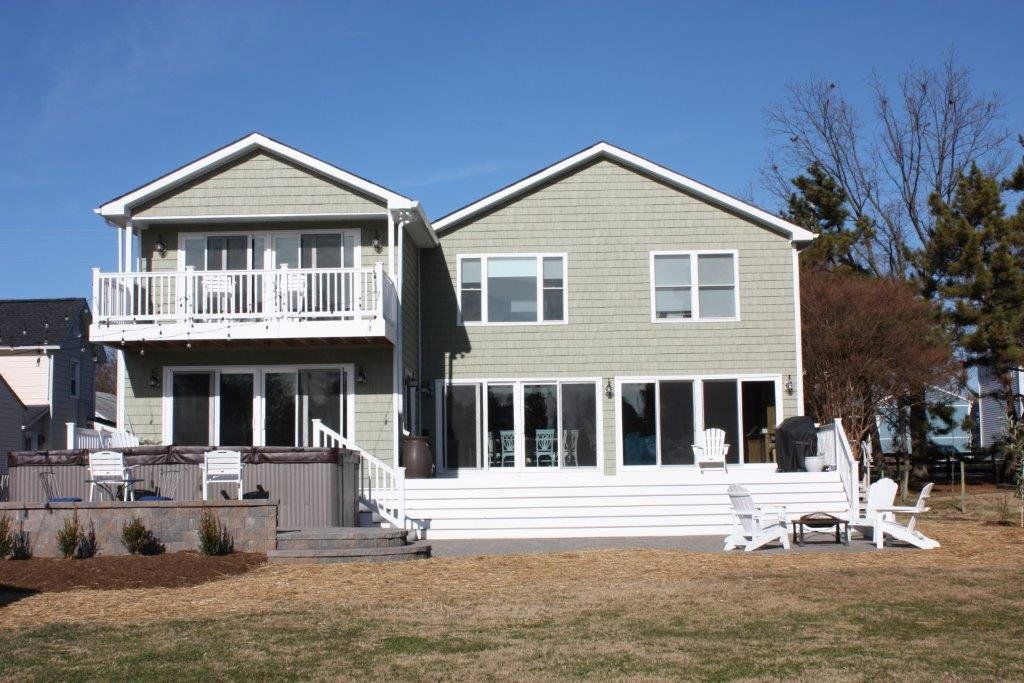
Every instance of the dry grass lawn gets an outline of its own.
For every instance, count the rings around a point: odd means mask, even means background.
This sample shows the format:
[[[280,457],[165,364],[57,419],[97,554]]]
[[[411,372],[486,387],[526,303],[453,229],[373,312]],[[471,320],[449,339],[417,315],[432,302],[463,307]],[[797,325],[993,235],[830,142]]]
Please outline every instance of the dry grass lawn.
[[[0,676],[10,679],[155,678],[451,679],[656,678],[934,679],[939,678],[1024,679],[1024,529],[982,523],[1006,515],[1002,492],[972,494],[966,516],[939,495],[925,531],[944,543],[939,551],[731,555],[652,551],[593,551],[541,556],[436,559],[410,563],[261,568],[252,573],[190,588],[36,594],[0,609]]]

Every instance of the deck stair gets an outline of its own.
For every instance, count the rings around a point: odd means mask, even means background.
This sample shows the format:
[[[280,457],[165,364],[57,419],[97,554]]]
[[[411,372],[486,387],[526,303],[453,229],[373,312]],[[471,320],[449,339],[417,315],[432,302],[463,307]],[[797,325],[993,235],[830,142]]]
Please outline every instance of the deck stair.
[[[321,564],[351,562],[376,562],[421,559],[430,557],[430,545],[423,542],[410,542],[408,538],[409,532],[403,529],[371,527],[321,527],[317,528],[278,530],[276,549],[268,551],[268,561],[272,563],[311,564]]]

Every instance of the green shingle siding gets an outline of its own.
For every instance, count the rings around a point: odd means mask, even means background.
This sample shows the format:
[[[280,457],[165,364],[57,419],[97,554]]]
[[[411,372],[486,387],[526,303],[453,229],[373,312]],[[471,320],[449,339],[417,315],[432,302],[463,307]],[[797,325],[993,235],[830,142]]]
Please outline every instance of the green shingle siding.
[[[792,246],[785,237],[609,161],[600,161],[440,235],[441,247],[422,253],[424,378],[610,377],[628,375],[713,374],[751,374],[796,375]],[[567,252],[568,325],[456,326],[455,271],[458,254]],[[740,322],[655,323],[651,322],[650,251],[718,249],[739,251]],[[615,471],[614,400],[603,399],[605,465],[608,472]],[[433,427],[433,401],[426,401],[423,425]],[[784,415],[795,415],[795,399],[784,395]]]

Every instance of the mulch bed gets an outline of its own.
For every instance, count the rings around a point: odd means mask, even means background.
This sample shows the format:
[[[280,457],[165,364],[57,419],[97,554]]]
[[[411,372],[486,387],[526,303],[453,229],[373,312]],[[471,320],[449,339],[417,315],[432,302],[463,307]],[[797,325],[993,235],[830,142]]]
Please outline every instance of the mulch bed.
[[[220,556],[206,556],[196,552],[177,552],[150,556],[102,556],[83,560],[71,559],[35,558],[27,560],[0,560],[0,593],[58,592],[76,589],[104,589],[188,587],[247,572],[266,563],[266,555],[238,552]]]

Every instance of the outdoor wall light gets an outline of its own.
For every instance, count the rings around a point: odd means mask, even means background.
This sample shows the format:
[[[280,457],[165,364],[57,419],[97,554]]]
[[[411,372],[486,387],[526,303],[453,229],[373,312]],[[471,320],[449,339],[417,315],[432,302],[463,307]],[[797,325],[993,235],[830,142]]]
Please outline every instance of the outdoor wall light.
[[[363,368],[358,366],[356,369],[355,380],[357,384],[365,384],[367,380],[367,377]]]
[[[156,369],[152,369],[148,382],[149,387],[156,388],[160,383],[159,377]]]
[[[784,386],[786,391],[788,395],[792,396],[795,391],[795,387],[791,375],[788,375]]]
[[[614,394],[614,388],[611,378],[606,383],[604,390],[605,396],[609,399],[613,398]]]
[[[371,244],[376,253],[381,253],[383,249],[383,243],[379,235],[379,233],[375,231]]]
[[[159,235],[155,244],[154,243],[154,248],[157,253],[161,258],[165,257],[167,250],[167,246],[162,237],[162,235]]]

